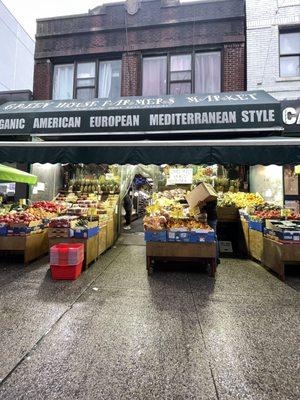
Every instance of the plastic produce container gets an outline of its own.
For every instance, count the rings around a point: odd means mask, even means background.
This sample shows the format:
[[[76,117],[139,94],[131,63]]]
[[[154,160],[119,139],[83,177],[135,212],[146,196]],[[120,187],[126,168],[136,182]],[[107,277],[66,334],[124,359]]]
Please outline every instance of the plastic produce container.
[[[75,266],[83,262],[84,258],[84,244],[80,243],[60,243],[51,247],[50,252],[50,265],[59,266]]]
[[[71,266],[67,265],[68,266],[62,265],[50,265],[52,279],[55,280],[75,280],[80,276],[82,269],[83,262],[82,261],[76,265]]]

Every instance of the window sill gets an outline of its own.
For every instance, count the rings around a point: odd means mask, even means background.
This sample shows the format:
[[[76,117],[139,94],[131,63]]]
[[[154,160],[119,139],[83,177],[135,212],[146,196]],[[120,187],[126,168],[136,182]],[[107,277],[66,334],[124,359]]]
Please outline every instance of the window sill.
[[[298,77],[286,77],[278,78],[277,77],[276,82],[287,82],[300,81],[300,76]]]

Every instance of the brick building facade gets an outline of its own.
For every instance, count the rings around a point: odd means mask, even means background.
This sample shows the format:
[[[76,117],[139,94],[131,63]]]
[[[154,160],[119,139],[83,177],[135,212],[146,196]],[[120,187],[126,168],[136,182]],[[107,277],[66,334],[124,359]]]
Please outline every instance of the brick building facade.
[[[121,60],[121,81],[120,96],[138,96],[144,94],[142,89],[143,75],[143,57],[164,54],[190,53],[193,61],[197,52],[220,52],[220,91],[245,91],[245,7],[244,0],[223,0],[201,1],[195,3],[181,4],[176,0],[141,0],[138,11],[133,16],[127,11],[125,3],[110,4],[97,7],[86,14],[38,20],[36,40],[34,84],[34,100],[51,99],[53,95],[53,73],[55,65],[75,63],[85,61],[117,59]],[[195,92],[195,71],[191,68],[191,92]],[[170,93],[172,83],[168,82],[166,92]],[[96,86],[99,77],[95,76],[95,93],[98,98]],[[166,61],[168,65],[170,58]]]
[[[268,92],[279,100],[300,98],[300,72],[299,68],[300,52],[300,0],[247,0],[246,4],[247,26],[247,81],[248,90],[264,90]]]

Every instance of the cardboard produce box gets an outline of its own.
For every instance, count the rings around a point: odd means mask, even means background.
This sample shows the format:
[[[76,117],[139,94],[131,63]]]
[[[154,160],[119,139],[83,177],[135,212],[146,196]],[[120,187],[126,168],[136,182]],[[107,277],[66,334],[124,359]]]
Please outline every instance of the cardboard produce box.
[[[186,199],[190,207],[193,208],[197,206],[200,202],[204,202],[206,203],[212,201],[217,200],[217,194],[212,185],[205,183],[201,183],[194,189],[189,193],[186,195]]]
[[[225,206],[223,207],[219,207],[217,208],[217,212],[218,220],[223,221],[235,221],[240,219],[239,209],[233,206]]]
[[[48,230],[48,234],[49,238],[57,238],[55,237],[67,238],[72,237],[72,230],[68,228],[49,228]]]

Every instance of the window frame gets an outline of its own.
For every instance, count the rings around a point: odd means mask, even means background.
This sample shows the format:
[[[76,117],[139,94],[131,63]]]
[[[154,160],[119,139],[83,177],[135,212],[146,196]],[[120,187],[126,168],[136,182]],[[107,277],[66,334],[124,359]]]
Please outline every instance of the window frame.
[[[92,98],[96,98],[97,80],[97,78],[96,78],[98,74],[97,69],[99,62],[98,60],[77,60],[75,61],[74,72],[74,85],[73,98],[77,100],[78,90],[79,89],[94,89],[94,97]],[[84,63],[88,64],[90,63],[94,63],[95,67],[95,76],[92,78],[78,78],[78,64],[84,64]],[[83,80],[86,79],[94,79],[94,85],[80,86],[78,86],[78,80]]]
[[[180,83],[191,82],[191,94],[195,94],[195,56],[197,53],[220,52],[220,81],[221,83],[220,88],[220,92],[223,92],[224,88],[224,75],[223,60],[224,58],[223,47],[219,46],[215,46],[213,47],[205,47],[191,49],[191,48],[184,49],[171,51],[151,52],[144,52],[142,55],[142,63],[141,86],[141,93],[143,96],[143,59],[150,57],[158,57],[165,56],[166,58],[167,69],[166,86],[166,95],[170,95],[170,87],[171,83]],[[175,55],[185,55],[190,53],[191,57],[191,80],[181,80],[171,81],[171,57]]]
[[[167,88],[167,89],[170,95],[171,91],[171,85],[174,84],[186,83],[190,83],[191,91],[193,91],[193,76],[194,76],[193,72],[194,68],[195,70],[193,53],[188,52],[184,52],[182,53],[170,53],[168,54],[169,58],[169,70],[167,67],[167,75],[169,76]],[[171,68],[171,58],[175,56],[182,56],[189,55],[191,58],[191,68],[190,70],[176,71],[172,71]],[[172,80],[171,77],[172,73],[176,72],[190,72],[191,76],[190,79],[184,79],[186,80],[180,79]]]
[[[69,61],[64,61],[52,64],[51,91],[51,97],[53,100],[54,88],[54,72],[55,66],[64,65],[73,65],[73,100],[77,100],[77,92],[78,88],[90,89],[94,89],[94,99],[98,99],[99,85],[99,68],[100,62],[111,61],[121,61],[120,66],[120,79],[121,83],[120,88],[120,96],[121,98],[122,84],[122,56],[118,57],[113,58],[109,57],[104,57],[100,59],[91,58],[87,58]],[[78,64],[81,63],[95,63],[95,78],[86,78],[89,79],[95,79],[95,85],[83,86],[77,86],[77,82],[78,80],[77,76]]]
[[[290,27],[279,27],[278,43],[279,55],[279,77],[283,79],[295,79],[300,78],[300,68],[298,75],[288,76],[282,76],[281,59],[283,58],[294,57],[298,57],[299,59],[299,67],[300,65],[300,51],[299,53],[287,54],[281,54],[281,36],[282,34],[295,33],[299,33],[300,35],[300,25],[296,25],[298,26]]]

